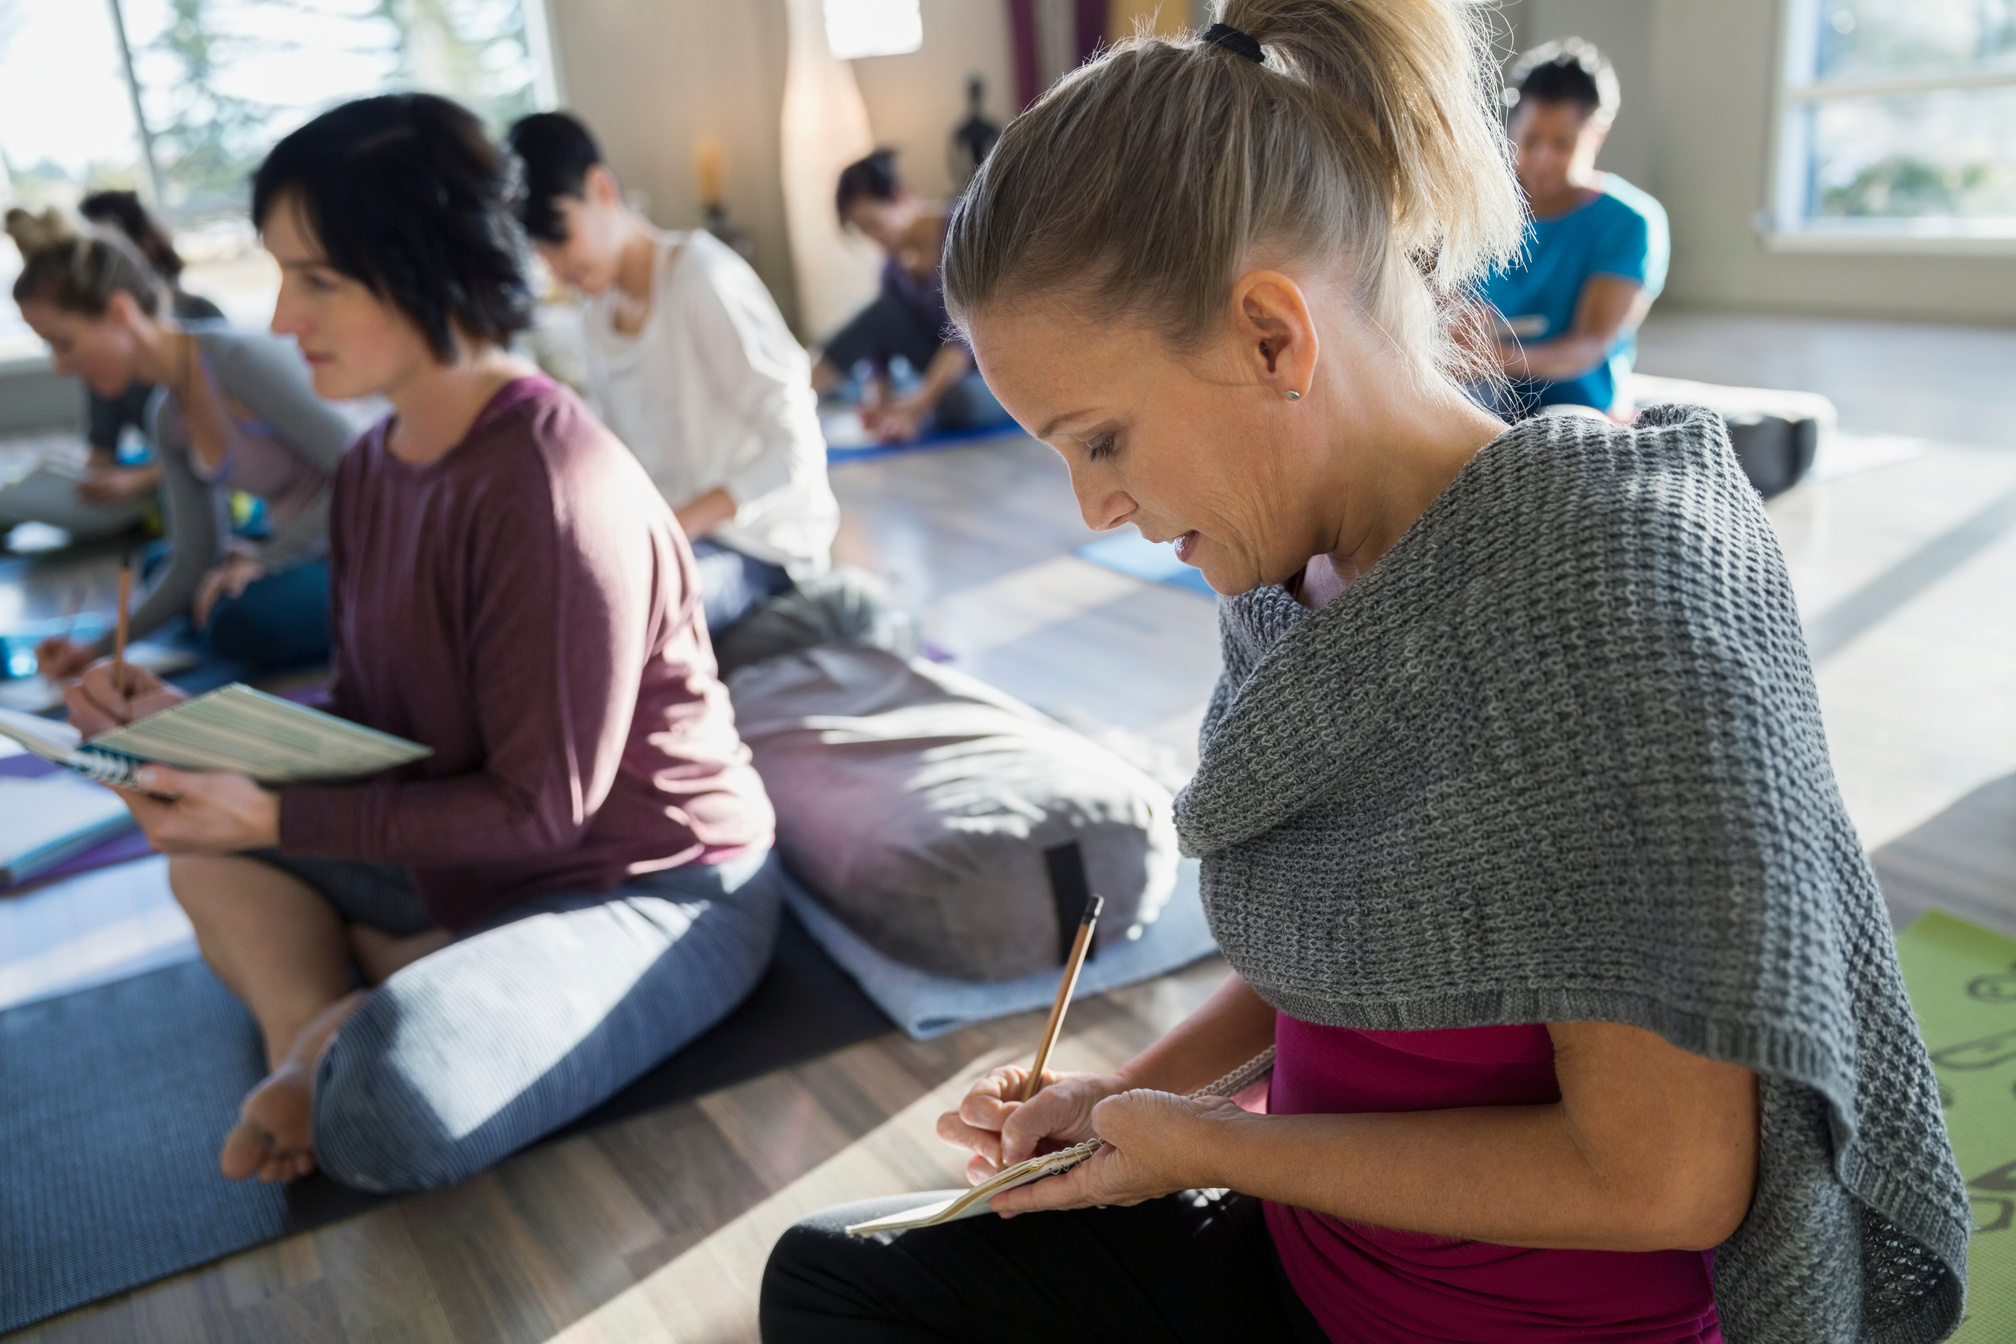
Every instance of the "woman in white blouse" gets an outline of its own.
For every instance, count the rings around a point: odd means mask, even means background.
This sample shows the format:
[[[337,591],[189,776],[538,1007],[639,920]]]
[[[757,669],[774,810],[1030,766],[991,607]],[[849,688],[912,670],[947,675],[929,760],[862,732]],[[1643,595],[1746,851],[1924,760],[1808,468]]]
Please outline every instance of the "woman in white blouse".
[[[564,112],[529,116],[512,126],[508,139],[527,169],[521,220],[549,269],[584,295],[588,399],[645,467],[673,507],[698,560],[708,626],[717,635],[772,595],[828,569],[839,509],[826,479],[824,445],[809,379],[809,361],[759,278],[742,258],[705,231],[662,232],[624,203],[619,185],[585,126]]]

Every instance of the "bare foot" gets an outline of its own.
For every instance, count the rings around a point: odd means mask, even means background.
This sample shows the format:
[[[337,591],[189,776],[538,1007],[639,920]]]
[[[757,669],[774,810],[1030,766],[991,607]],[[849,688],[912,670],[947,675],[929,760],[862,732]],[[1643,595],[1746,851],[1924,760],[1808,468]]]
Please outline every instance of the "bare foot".
[[[219,1165],[226,1178],[240,1181],[256,1174],[264,1182],[289,1181],[314,1170],[312,1135],[312,1087],[309,1066],[289,1057],[248,1094],[242,1106],[239,1123],[226,1136]]]
[[[313,1084],[316,1068],[339,1028],[366,996],[357,990],[330,1005],[298,1034],[286,1057],[245,1097],[238,1124],[227,1134],[220,1156],[220,1169],[227,1178],[240,1181],[255,1175],[263,1182],[285,1182],[304,1176],[315,1169],[313,1146]]]

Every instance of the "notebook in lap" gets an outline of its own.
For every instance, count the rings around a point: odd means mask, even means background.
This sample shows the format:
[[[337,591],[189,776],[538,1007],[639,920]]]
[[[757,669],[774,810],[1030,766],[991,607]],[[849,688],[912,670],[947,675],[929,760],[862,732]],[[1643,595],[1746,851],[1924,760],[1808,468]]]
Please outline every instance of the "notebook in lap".
[[[234,683],[84,741],[69,725],[0,708],[0,733],[48,760],[103,783],[130,787],[140,764],[154,762],[186,769],[242,773],[268,786],[362,778],[429,756],[432,749]]]
[[[1069,1170],[1096,1153],[1105,1143],[1097,1138],[1055,1152],[1038,1155],[998,1172],[994,1177],[955,1197],[846,1227],[849,1236],[866,1237],[930,1226],[991,1213],[991,1199],[995,1195]],[[1233,1097],[1272,1072],[1275,1053],[1272,1045],[1239,1068],[1190,1095],[1193,1100],[1209,1097]]]

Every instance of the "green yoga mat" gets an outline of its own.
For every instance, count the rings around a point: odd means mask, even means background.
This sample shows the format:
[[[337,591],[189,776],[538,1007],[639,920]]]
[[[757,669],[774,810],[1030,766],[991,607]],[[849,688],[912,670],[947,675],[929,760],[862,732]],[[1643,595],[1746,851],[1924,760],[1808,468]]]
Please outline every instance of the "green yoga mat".
[[[1935,910],[1923,915],[1897,935],[1897,947],[1912,1004],[1933,1059],[1952,1143],[1971,1198],[1975,1229],[1970,1243],[1967,1310],[1952,1344],[2003,1344],[2016,1338],[2016,942]]]

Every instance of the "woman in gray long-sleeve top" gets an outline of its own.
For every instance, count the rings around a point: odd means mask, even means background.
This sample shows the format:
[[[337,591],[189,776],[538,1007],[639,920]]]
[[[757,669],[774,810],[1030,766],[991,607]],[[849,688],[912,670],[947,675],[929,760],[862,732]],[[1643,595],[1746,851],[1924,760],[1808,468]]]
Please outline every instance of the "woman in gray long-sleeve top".
[[[36,218],[14,211],[7,222],[27,261],[13,292],[26,320],[50,345],[59,372],[79,377],[101,395],[114,396],[136,381],[158,384],[146,414],[161,466],[170,552],[167,566],[133,615],[130,631],[138,637],[185,613],[213,653],[254,673],[326,658],[328,646],[327,516],[331,475],[354,431],[342,414],[314,394],[300,356],[285,341],[215,323],[178,324],[166,311],[159,278],[122,236],[76,230],[54,214]],[[72,676],[110,647],[50,640],[37,651],[41,672],[54,680]],[[231,538],[228,511],[233,490],[265,500],[273,531],[262,543]]]

